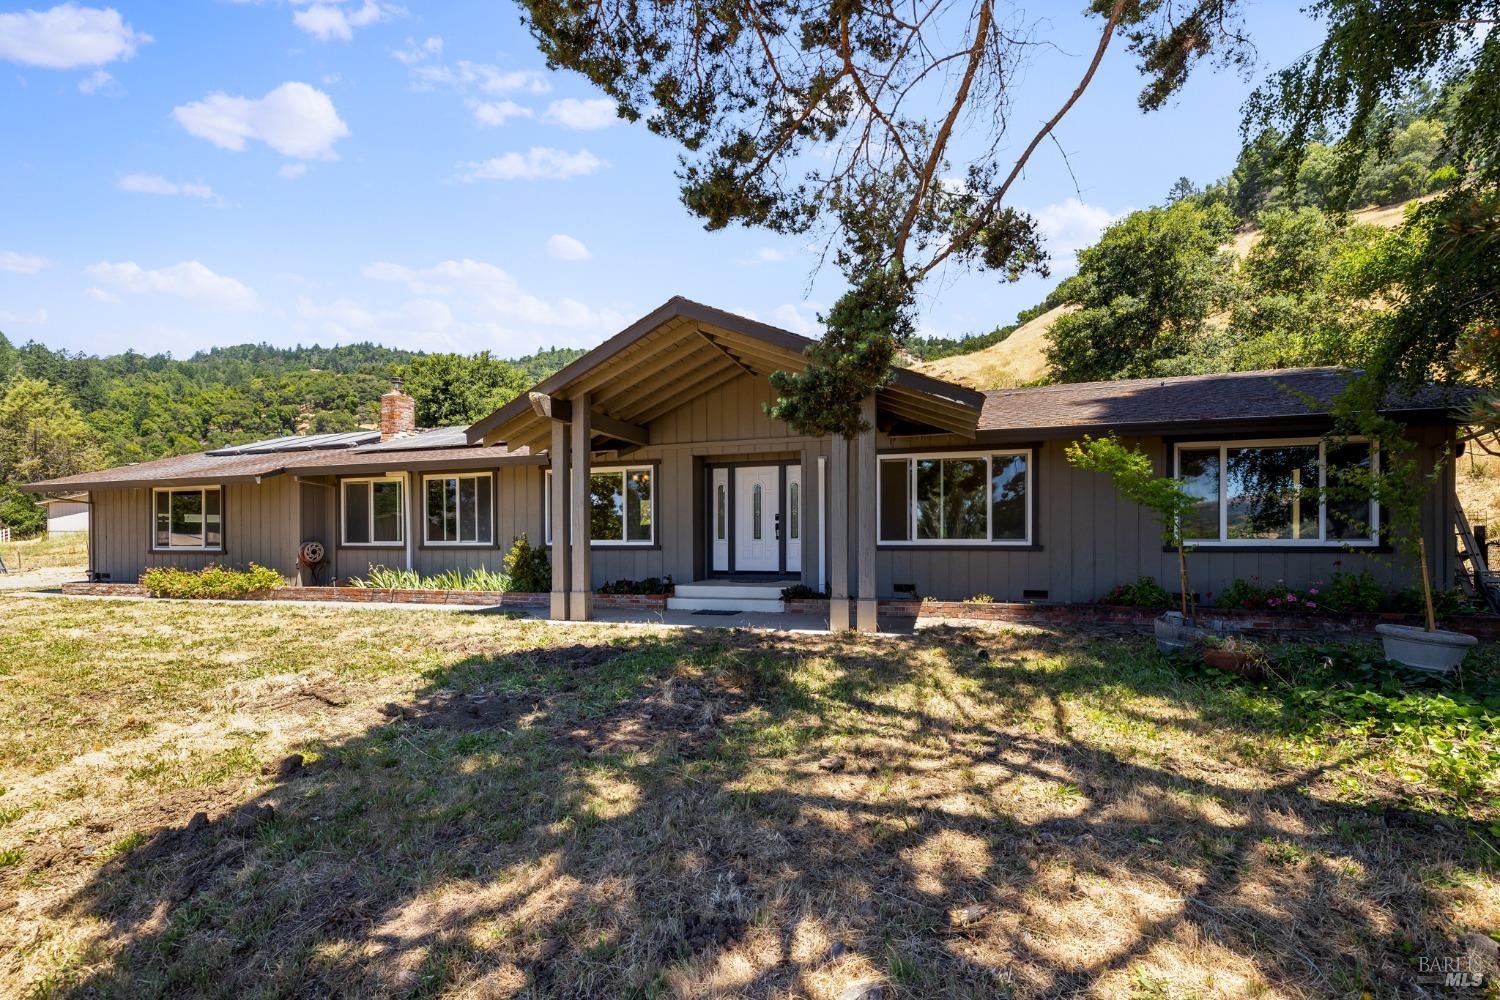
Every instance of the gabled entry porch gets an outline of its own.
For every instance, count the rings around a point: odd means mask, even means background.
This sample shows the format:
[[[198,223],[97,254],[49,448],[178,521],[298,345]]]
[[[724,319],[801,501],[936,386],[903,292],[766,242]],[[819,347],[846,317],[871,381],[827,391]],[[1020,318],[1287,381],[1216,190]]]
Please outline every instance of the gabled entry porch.
[[[779,606],[781,589],[793,581],[830,595],[830,627],[875,629],[876,432],[974,436],[982,395],[904,370],[863,405],[867,429],[855,439],[805,436],[768,416],[774,394],[767,377],[776,370],[801,370],[810,340],[686,300],[676,299],[469,429],[470,440],[548,451],[544,491],[552,572],[551,616],[577,620],[592,617],[592,591],[608,581],[671,578],[679,600]],[[741,590],[694,590],[728,586],[731,579]],[[703,611],[746,609],[707,605]]]

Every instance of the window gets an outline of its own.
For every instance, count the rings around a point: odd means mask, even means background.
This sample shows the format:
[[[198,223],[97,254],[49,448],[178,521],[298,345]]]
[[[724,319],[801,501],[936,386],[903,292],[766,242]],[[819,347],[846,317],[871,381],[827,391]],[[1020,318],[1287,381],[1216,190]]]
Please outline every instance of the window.
[[[794,482],[789,485],[788,539],[793,540],[800,539],[800,483]]]
[[[752,536],[754,540],[762,540],[762,486],[758,483],[753,486],[752,495]]]
[[[449,476],[424,476],[424,538],[428,545],[489,545],[492,541],[492,511],[493,481],[490,472]]]
[[[976,454],[943,454],[882,457],[879,462],[877,492],[879,539],[882,543],[915,544],[938,542],[965,544],[1029,544],[1031,535],[1031,459],[1027,450]]]
[[[1350,442],[1331,448],[1318,439],[1181,444],[1176,448],[1176,474],[1200,500],[1183,537],[1195,544],[1265,545],[1373,544],[1378,541],[1378,505],[1371,499],[1351,499],[1335,493],[1347,470],[1371,468],[1379,453],[1369,442]]]
[[[343,544],[347,546],[372,545],[400,545],[404,542],[403,481],[396,478],[342,480],[343,524]]]
[[[629,544],[648,545],[654,543],[654,519],[653,470],[650,466],[591,470],[589,487],[591,544]],[[546,508],[546,541],[551,545],[552,480],[551,471],[545,472]]]
[[[223,546],[222,495],[220,487],[195,487],[189,488],[154,490],[154,548],[176,550],[220,550]]]
[[[727,486],[721,483],[716,486],[715,515],[715,536],[717,540],[722,541],[726,539],[727,505]]]

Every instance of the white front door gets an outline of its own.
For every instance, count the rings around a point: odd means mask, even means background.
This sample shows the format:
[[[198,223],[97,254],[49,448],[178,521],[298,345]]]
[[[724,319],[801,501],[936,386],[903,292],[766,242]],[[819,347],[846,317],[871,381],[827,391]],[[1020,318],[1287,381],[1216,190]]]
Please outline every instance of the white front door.
[[[778,571],[780,567],[778,516],[780,509],[779,468],[774,466],[764,466],[735,468],[735,553],[734,568],[738,571]]]
[[[729,568],[729,520],[731,515],[728,498],[729,480],[729,470],[724,467],[712,470],[710,504],[710,518],[712,561],[712,570],[718,572],[727,572]]]
[[[804,511],[801,478],[801,468],[798,464],[786,467],[786,497],[784,507],[785,513],[784,520],[786,539],[786,563],[785,568],[788,573],[800,573]]]

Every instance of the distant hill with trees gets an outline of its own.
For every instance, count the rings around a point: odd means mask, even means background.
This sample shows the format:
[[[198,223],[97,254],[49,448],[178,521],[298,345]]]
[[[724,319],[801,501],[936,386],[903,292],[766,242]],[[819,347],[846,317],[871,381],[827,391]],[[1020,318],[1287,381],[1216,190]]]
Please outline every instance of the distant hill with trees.
[[[555,348],[504,361],[484,352],[469,356],[405,351],[368,343],[287,348],[250,344],[214,348],[183,359],[131,351],[103,357],[50,349],[36,342],[14,345],[0,332],[0,523],[28,533],[41,526],[40,510],[15,487],[22,482],[289,434],[346,431],[377,424],[379,397],[400,374],[418,403],[418,422],[424,426],[456,425],[477,419],[583,353],[579,349]]]

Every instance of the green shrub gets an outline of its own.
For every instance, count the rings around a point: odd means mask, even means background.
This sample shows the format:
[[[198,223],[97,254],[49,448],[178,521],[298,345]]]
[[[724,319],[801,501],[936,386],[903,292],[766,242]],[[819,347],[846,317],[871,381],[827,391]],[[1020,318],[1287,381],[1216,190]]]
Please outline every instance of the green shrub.
[[[780,595],[783,600],[808,599],[827,599],[829,595],[825,592],[820,591],[801,583],[796,583],[783,588]]]
[[[246,570],[237,570],[211,564],[196,572],[173,567],[154,567],[145,571],[140,581],[152,597],[203,599],[243,598],[267,593],[285,585],[285,581],[277,571],[251,562]]]
[[[990,594],[979,593],[964,599],[961,603],[970,604],[989,604],[994,603],[995,599]]]
[[[1171,607],[1173,603],[1172,597],[1152,576],[1142,576],[1132,583],[1118,585],[1104,597],[1102,603],[1111,605],[1166,609]]]
[[[665,579],[654,577],[639,580],[623,579],[607,583],[598,588],[596,592],[602,594],[645,595],[653,595],[672,592],[673,586],[670,576]]]
[[[365,578],[353,578],[347,581],[349,586],[372,589],[449,590],[488,592],[501,592],[509,589],[509,579],[505,574],[497,573],[482,567],[471,570],[467,575],[456,569],[425,577],[413,570],[393,569],[371,564]]]
[[[1477,610],[1467,594],[1459,588],[1455,587],[1445,590],[1433,589],[1432,594],[1433,607],[1436,617],[1448,617],[1458,614],[1470,613]],[[1415,584],[1396,595],[1392,603],[1396,610],[1413,613],[1425,613],[1425,605],[1421,585]]]
[[[509,578],[507,590],[526,593],[540,593],[551,591],[551,568],[546,549],[531,546],[526,533],[516,536],[511,549],[504,560],[504,569]]]
[[[47,526],[45,508],[31,495],[8,483],[0,483],[0,526],[9,527],[15,539],[28,539],[44,533]]]
[[[1336,570],[1331,576],[1327,585],[1322,589],[1320,603],[1327,610],[1339,612],[1375,612],[1386,602],[1386,593],[1369,571],[1355,573]]]

